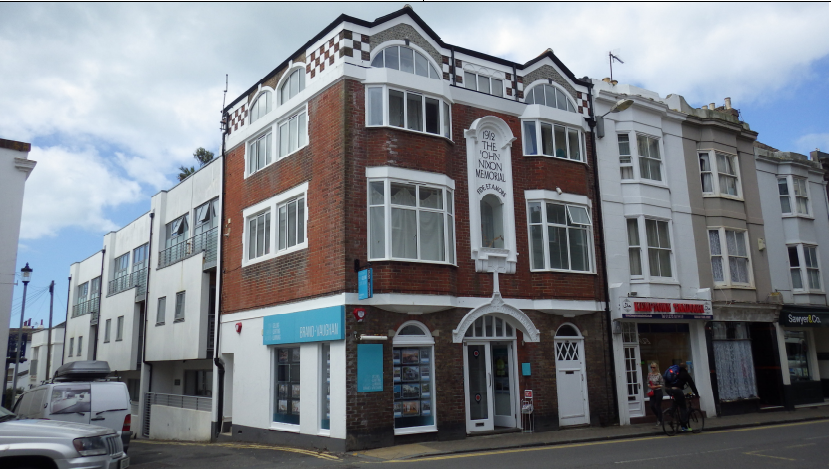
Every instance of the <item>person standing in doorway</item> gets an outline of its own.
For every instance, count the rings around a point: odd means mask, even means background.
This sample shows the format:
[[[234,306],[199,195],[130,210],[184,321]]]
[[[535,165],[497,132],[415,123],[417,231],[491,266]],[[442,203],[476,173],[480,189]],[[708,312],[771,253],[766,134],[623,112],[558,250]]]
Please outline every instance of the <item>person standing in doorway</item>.
[[[650,407],[657,419],[655,426],[661,426],[662,422],[662,413],[661,406],[663,395],[663,390],[665,383],[662,375],[656,362],[650,362],[650,369],[647,377],[647,381],[650,391],[648,394],[650,402]]]

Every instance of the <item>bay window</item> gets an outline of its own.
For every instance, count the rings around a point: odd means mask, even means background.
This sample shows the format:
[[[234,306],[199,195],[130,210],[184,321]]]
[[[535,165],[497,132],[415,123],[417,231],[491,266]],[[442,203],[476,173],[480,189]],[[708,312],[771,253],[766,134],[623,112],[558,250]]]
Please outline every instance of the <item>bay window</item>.
[[[661,168],[661,156],[659,146],[659,140],[656,138],[638,134],[637,137],[637,146],[639,161],[640,179],[648,179],[656,181],[662,181]]]
[[[555,203],[542,200],[536,201],[528,201],[528,215],[529,237],[531,249],[531,271],[556,270],[583,272],[593,272],[593,263],[591,252],[591,220],[587,207],[583,206]]]
[[[822,286],[817,255],[815,246],[800,244],[787,247],[792,284],[794,291],[822,291]]]
[[[777,179],[781,210],[782,214],[802,215],[810,216],[808,189],[807,188],[807,180],[803,178],[791,176],[780,176]]]
[[[381,86],[367,87],[367,114],[366,121],[368,126],[389,126],[402,128],[412,131],[443,136],[449,139],[451,130],[450,121],[450,108],[449,104],[440,99],[424,95],[418,92],[400,90]]]
[[[272,133],[270,131],[258,137],[249,144],[248,161],[248,172],[250,175],[271,163],[272,149]]]
[[[648,276],[654,278],[673,278],[672,255],[670,228],[669,222],[655,219],[640,217],[642,218],[626,218],[629,253],[630,277],[639,278],[644,276],[642,252],[646,251],[647,255]]]
[[[742,196],[737,156],[715,151],[698,152],[702,191],[704,194],[721,196],[738,197]]]
[[[391,179],[370,179],[368,183],[369,237],[369,260],[380,259],[409,260],[455,264],[455,246],[453,204],[453,192],[449,187],[410,181]]]
[[[716,285],[729,287],[733,286],[746,287],[752,286],[752,277],[748,241],[745,231],[723,228],[709,228],[709,239],[713,279]]]
[[[523,151],[526,156],[540,155],[580,161],[585,161],[582,131],[561,125],[538,120],[525,120],[523,124]]]
[[[617,134],[618,143],[621,180],[634,179],[634,170],[632,164],[632,160],[630,142],[628,134]]]
[[[642,277],[642,270],[641,249],[638,219],[634,218],[626,219],[627,229],[627,234],[629,249],[629,256],[630,276],[635,277]]]

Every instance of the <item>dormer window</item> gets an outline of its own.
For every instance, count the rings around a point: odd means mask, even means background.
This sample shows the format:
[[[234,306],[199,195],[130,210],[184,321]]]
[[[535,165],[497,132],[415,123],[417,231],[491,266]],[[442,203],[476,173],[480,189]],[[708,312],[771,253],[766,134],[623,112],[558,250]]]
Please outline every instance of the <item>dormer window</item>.
[[[563,91],[556,87],[546,84],[541,84],[530,89],[526,94],[526,104],[539,104],[558,109],[576,113],[575,106]]]
[[[379,52],[375,57],[371,63],[372,67],[381,68],[388,68],[432,79],[439,79],[440,75],[426,57],[420,53],[408,47],[402,46],[390,46]]]
[[[252,123],[264,116],[271,111],[271,92],[266,91],[259,95],[259,96],[256,100],[251,107],[250,114],[250,123]]]
[[[292,72],[282,85],[280,93],[281,97],[281,104],[285,103],[300,92],[305,89],[305,73],[299,68]]]

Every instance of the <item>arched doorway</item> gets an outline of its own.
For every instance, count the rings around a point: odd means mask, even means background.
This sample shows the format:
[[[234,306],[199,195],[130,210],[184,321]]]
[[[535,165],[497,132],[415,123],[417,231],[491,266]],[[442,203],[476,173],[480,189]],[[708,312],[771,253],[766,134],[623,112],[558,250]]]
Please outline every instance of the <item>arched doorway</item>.
[[[555,348],[557,394],[558,398],[559,426],[565,426],[585,424],[589,423],[589,412],[585,365],[584,339],[578,328],[572,324],[566,322],[557,329],[554,342]]]
[[[468,433],[491,431],[497,428],[519,428],[519,415],[518,364],[516,354],[516,331],[520,329],[526,342],[539,342],[539,333],[528,316],[518,309],[505,304],[500,295],[495,293],[492,301],[469,312],[461,321],[457,329],[453,331],[453,341],[463,343],[466,418],[466,428]]]

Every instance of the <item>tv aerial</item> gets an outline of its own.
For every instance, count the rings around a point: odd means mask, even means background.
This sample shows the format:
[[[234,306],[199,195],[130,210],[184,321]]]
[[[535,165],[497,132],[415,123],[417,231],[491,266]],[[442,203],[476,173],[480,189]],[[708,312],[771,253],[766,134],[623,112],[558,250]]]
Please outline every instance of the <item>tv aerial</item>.
[[[624,62],[621,57],[620,48],[608,52],[609,59],[610,73],[610,80],[613,80],[613,63],[615,60],[623,64]]]

